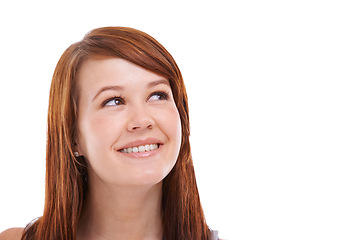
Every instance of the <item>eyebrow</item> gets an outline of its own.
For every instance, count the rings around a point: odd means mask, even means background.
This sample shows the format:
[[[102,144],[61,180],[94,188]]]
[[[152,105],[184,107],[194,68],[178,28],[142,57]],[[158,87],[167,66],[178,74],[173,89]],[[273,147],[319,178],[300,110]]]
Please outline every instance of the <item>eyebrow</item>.
[[[106,91],[123,91],[124,87],[116,85],[111,85],[113,86],[106,86],[101,88],[93,98],[92,101],[93,101],[102,93]],[[153,81],[147,84],[147,87],[150,88],[154,87],[160,84],[164,84],[170,86],[169,81],[165,79],[161,79],[159,80]]]
[[[120,86],[104,86],[106,87],[102,87],[93,98],[92,101],[94,101],[102,92],[114,90],[112,91],[122,91],[124,88]]]
[[[164,84],[170,86],[169,81],[165,79],[162,79],[158,80],[148,83],[147,87],[150,88],[160,84]]]

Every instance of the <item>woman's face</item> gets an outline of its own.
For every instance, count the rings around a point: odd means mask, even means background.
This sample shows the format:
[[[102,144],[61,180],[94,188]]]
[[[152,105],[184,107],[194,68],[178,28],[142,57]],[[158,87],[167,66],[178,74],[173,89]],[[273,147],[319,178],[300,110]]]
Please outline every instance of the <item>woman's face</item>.
[[[103,182],[124,186],[147,185],[159,183],[168,174],[175,164],[178,156],[181,142],[181,125],[179,116],[168,80],[163,77],[138,66],[128,61],[118,58],[96,57],[83,62],[78,77],[78,125],[77,148],[79,154],[84,156],[88,162],[89,174],[92,178],[96,177]]]

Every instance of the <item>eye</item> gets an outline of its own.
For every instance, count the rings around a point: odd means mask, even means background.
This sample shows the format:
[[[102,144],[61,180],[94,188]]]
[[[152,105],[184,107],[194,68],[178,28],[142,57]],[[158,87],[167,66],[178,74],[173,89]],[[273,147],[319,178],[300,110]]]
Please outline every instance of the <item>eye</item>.
[[[169,98],[169,94],[165,92],[155,92],[151,94],[149,98],[150,101],[167,100]]]
[[[110,98],[106,100],[102,103],[102,106],[117,106],[125,104],[124,100],[120,97],[112,97],[114,98]]]

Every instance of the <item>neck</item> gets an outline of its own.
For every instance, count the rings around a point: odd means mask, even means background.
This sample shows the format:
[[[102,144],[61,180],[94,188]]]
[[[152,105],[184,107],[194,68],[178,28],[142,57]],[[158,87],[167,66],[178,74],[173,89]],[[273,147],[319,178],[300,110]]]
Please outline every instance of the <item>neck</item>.
[[[99,181],[93,181],[89,180],[89,188],[77,229],[77,240],[104,239],[111,239],[115,240],[124,239],[162,239],[161,198],[162,192],[162,181],[156,185],[145,187],[131,187],[109,186]]]

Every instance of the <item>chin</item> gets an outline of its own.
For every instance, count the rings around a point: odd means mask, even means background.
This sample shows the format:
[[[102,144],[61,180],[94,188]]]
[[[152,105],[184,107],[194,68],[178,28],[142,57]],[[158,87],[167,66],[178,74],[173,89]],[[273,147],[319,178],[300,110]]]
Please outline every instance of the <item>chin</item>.
[[[131,180],[130,182],[134,182],[135,185],[142,186],[151,186],[156,185],[163,181],[163,180],[166,176],[166,175],[158,173],[150,172],[146,173],[145,173],[140,176],[138,176]]]
[[[126,180],[127,184],[129,184],[135,186],[150,186],[155,185],[163,181],[163,180],[168,174],[171,170],[172,168],[166,170],[162,169],[153,169],[155,168],[149,169],[143,169],[145,168],[132,172],[134,173],[128,172],[131,174],[127,174],[127,178]]]

